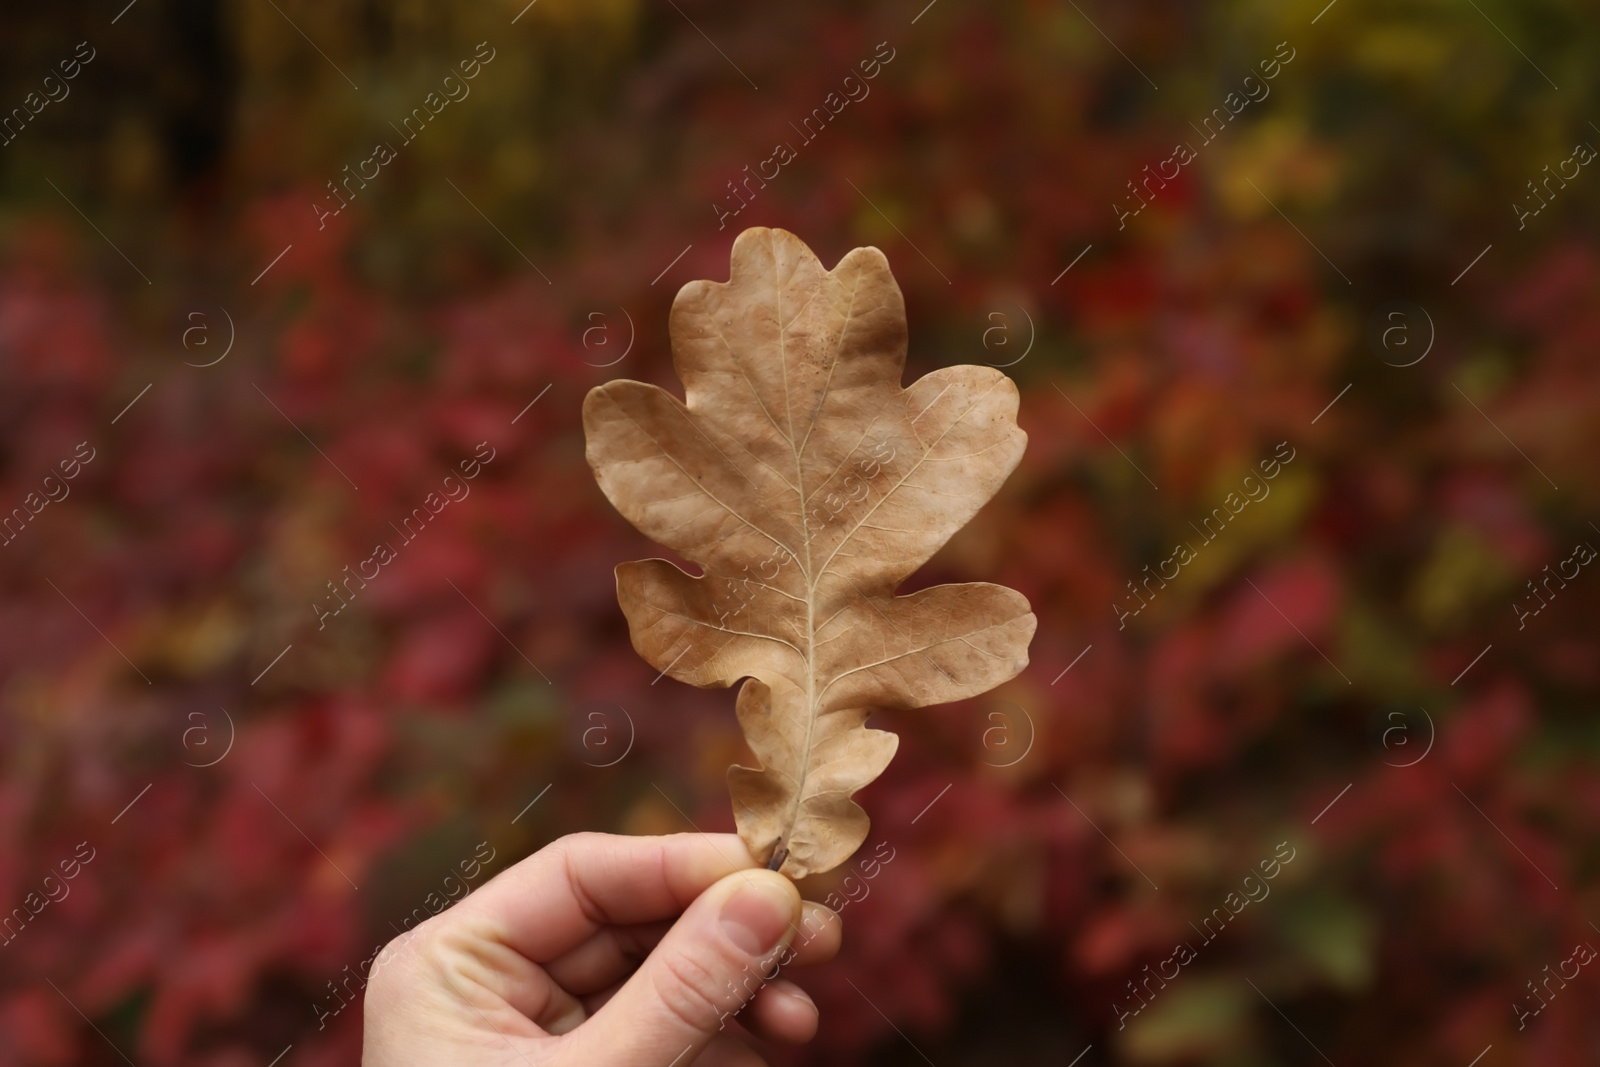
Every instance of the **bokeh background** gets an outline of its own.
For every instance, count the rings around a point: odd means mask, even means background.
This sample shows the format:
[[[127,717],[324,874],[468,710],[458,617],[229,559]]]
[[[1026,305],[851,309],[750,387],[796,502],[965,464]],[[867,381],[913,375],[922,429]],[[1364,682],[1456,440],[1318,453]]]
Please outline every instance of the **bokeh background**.
[[[0,906],[11,917],[0,946],[0,1063],[312,1067],[357,1062],[361,1017],[332,987],[486,853],[480,880],[565,833],[731,828],[723,771],[744,753],[729,694],[660,681],[629,647],[611,568],[657,552],[608,507],[585,465],[579,410],[586,389],[620,375],[673,386],[664,318],[684,281],[725,278],[732,236],[748,224],[790,228],[830,264],[858,244],[884,249],[907,296],[911,377],[954,362],[1001,365],[1019,381],[1030,450],[1004,491],[916,580],[996,580],[1025,592],[1041,620],[1026,673],[983,700],[878,718],[902,737],[897,760],[860,798],[874,820],[864,859],[805,888],[848,897],[842,958],[802,980],[822,1007],[821,1037],[792,1064],[1592,1065],[1600,1054],[1593,967],[1565,981],[1577,945],[1600,942],[1597,582],[1579,544],[1599,545],[1600,177],[1574,145],[1600,146],[1594,9],[1576,0],[874,2],[752,5],[706,0],[94,2],[7,9],[0,38],[0,108],[23,108],[0,152],[0,509],[24,508],[0,549]],[[394,563],[321,627],[313,605],[483,440],[496,458]],[[1294,460],[1134,617],[1130,592],[1283,442]],[[1294,857],[1212,943],[1193,930],[1283,845]],[[468,87],[407,144],[394,127],[465,60],[492,54]],[[809,144],[793,129],[865,60],[893,56]],[[1293,55],[1209,144],[1193,129],[1267,60]],[[783,141],[797,156],[718,228],[728,187]],[[1136,217],[1129,187],[1185,140],[1199,151]],[[396,153],[335,217],[327,188],[382,142]],[[1187,939],[1198,957],[1136,1003],[1132,989]]]

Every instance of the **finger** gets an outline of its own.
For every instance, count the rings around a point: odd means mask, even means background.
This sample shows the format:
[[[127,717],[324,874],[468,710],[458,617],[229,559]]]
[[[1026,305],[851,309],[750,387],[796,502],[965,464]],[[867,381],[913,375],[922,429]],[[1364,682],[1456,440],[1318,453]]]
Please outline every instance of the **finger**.
[[[454,909],[419,926],[403,947],[422,973],[412,979],[413,984],[440,987],[451,995],[470,1023],[473,1015],[495,1027],[495,1019],[505,1020],[507,1008],[520,1017],[512,1019],[512,1032],[522,1033],[528,1021],[547,1034],[557,1035],[570,1031],[588,1017],[580,1001],[517,951],[488,937],[476,916],[458,914]]]
[[[497,997],[548,1034],[557,1035],[569,1032],[586,1020],[588,1014],[577,997],[554,981],[540,968],[509,947],[474,938],[475,943],[459,954],[456,966],[457,979],[449,983],[454,986],[459,978],[467,979],[473,988],[485,991],[492,997]]]
[[[793,1044],[805,1043],[815,1036],[818,1012],[814,1001],[797,986],[785,979],[779,978],[768,982],[742,1010],[735,1009],[724,1021],[724,1032],[729,1033],[748,1032],[767,1039]],[[579,997],[581,1007],[588,1017],[593,1017],[622,988],[620,981],[598,992]],[[794,998],[804,1010],[804,1015],[789,1003],[778,1003],[776,1007],[762,1004],[775,985],[781,990],[779,997],[785,999]],[[719,1036],[694,1063],[699,1064],[714,1050],[723,1038]],[[806,1021],[807,1013],[813,1021],[808,1025]]]
[[[759,991],[746,1010],[738,1017],[749,1029],[760,1037],[789,1044],[802,1044],[811,1040],[818,1030],[819,1014],[814,1001],[798,986],[783,977],[769,982]]]
[[[656,946],[670,928],[671,923],[660,923],[606,928],[599,931],[582,944],[545,965],[545,969],[552,979],[569,992],[581,996],[592,994],[619,983],[636,969]]]
[[[734,1057],[735,1062],[743,1063],[740,1050],[748,1051],[749,1045],[734,1035],[748,1035],[752,1032],[741,1022],[745,1014],[736,1014],[738,1008],[730,1010],[723,1022],[723,1029],[697,1057],[691,1060],[686,1057],[673,1063],[672,1067],[700,1067],[704,1064],[727,1062],[730,1053],[738,1053]],[[591,1018],[620,991],[624,983],[618,982],[598,992],[579,997],[580,1003],[587,1016]],[[690,1050],[688,1043],[678,1051],[681,1056]],[[748,1005],[744,1012],[748,1015]]]
[[[842,921],[838,913],[820,903],[808,901],[803,903],[800,929],[789,947],[795,959],[785,962],[784,966],[809,966],[830,961],[836,957],[840,949],[842,940]]]
[[[562,838],[500,874],[458,904],[456,910],[468,909],[494,928],[496,939],[536,962],[546,962],[579,945],[604,926],[642,923],[674,917],[721,877],[756,864],[737,835],[681,834],[658,837],[640,837],[583,833]]]
[[[597,1015],[600,1009],[614,997],[623,984],[619,982],[594,994],[583,995],[579,998],[589,1017]]]
[[[658,1067],[689,1049],[698,1053],[727,1025],[728,1018],[755,995],[797,932],[801,901],[793,883],[782,875],[762,869],[738,872],[722,879],[695,900],[644,963],[588,1023],[562,1039],[573,1047],[577,1062],[604,1062],[625,1067]]]
[[[595,993],[620,982],[635,970],[671,927],[669,922],[603,928],[582,944],[546,964],[545,969],[552,979],[569,992],[581,996]],[[803,902],[801,922],[790,946],[794,958],[784,965],[800,967],[827,962],[838,954],[841,938],[841,922],[837,914],[820,903]]]

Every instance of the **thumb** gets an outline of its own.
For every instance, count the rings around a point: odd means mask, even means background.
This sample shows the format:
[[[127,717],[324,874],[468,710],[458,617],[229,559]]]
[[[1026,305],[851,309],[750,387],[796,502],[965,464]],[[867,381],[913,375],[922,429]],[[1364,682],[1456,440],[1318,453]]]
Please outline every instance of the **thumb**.
[[[568,1035],[579,1046],[573,1062],[614,1064],[620,1067],[659,1067],[690,1062],[756,994],[780,962],[787,962],[786,950],[796,934],[802,898],[791,880],[775,872],[759,869],[734,872],[705,890],[687,909],[636,972],[590,1021]]]

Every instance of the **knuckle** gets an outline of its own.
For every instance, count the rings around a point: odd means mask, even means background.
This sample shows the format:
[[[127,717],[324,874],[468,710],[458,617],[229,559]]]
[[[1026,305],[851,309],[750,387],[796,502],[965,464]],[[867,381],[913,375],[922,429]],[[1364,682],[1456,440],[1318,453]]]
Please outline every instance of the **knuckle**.
[[[703,1030],[716,1023],[725,1010],[719,981],[714,971],[701,961],[685,955],[675,954],[663,958],[659,971],[655,972],[654,990],[664,1009],[688,1029]]]
[[[564,857],[583,850],[586,845],[593,843],[593,839],[601,835],[587,831],[563,835],[545,847],[544,852]]]
[[[439,917],[434,917],[405,930],[384,946],[370,970],[371,983],[381,983],[385,986],[419,970],[430,970],[438,967],[447,955],[442,936],[443,926]]]

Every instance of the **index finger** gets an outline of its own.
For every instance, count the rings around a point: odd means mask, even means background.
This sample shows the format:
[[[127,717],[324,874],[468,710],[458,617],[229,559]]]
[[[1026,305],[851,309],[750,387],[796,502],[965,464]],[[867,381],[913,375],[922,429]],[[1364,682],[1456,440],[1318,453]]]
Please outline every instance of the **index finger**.
[[[535,962],[547,962],[574,948],[607,926],[640,924],[675,917],[705,890],[730,873],[758,866],[737,835],[688,833],[652,837],[583,833],[565,836],[496,876],[454,909],[461,917],[483,923],[489,936]]]

